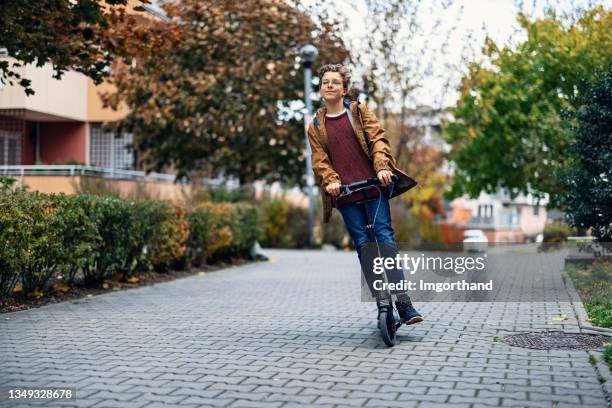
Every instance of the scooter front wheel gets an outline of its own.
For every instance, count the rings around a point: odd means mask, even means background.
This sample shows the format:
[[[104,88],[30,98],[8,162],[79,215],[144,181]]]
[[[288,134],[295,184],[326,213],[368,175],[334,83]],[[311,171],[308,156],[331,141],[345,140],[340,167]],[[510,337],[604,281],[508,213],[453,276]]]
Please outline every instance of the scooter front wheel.
[[[396,324],[395,319],[392,308],[384,308],[379,312],[378,319],[378,325],[383,341],[387,346],[392,347],[396,344]]]

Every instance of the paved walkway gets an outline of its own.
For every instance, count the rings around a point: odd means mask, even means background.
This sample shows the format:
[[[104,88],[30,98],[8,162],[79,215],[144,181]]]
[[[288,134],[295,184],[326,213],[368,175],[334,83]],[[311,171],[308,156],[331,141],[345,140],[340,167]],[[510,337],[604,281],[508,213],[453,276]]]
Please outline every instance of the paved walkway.
[[[506,334],[534,330],[579,331],[572,302],[520,303],[440,303],[416,304],[426,317],[425,323],[400,329],[398,346],[388,348],[381,342],[375,321],[375,305],[359,301],[358,261],[353,253],[271,250],[272,262],[253,264],[137,289],[111,293],[84,300],[54,305],[0,316],[0,387],[69,387],[76,389],[77,399],[48,402],[44,406],[79,407],[194,407],[209,406],[248,407],[334,406],[398,407],[491,406],[548,407],[607,406],[605,394],[585,351],[541,351],[512,347],[495,340]],[[36,406],[16,403],[1,399],[0,406]],[[559,324],[551,318],[565,313],[570,319]]]

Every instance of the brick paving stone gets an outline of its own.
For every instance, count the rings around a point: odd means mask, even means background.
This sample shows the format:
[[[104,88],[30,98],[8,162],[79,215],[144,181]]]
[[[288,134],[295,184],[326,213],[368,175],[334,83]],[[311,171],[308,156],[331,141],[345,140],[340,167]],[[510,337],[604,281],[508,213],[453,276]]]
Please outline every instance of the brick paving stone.
[[[446,403],[442,406],[452,408],[470,408],[472,404],[464,403]],[[440,403],[425,402],[423,402],[418,405],[419,408],[437,408],[441,407]]]
[[[375,304],[359,302],[359,266],[354,252],[268,250],[273,262],[256,263],[132,290],[109,293],[85,300],[55,304],[5,315],[10,320],[0,319],[0,387],[72,386],[82,398],[63,401],[65,407],[235,407],[355,406],[378,407],[457,407],[518,406],[522,407],[567,406],[607,406],[604,393],[585,351],[520,349],[493,340],[512,333],[545,330],[580,331],[570,298],[536,302],[414,303],[426,318],[422,324],[401,328],[395,348],[384,347],[377,329]],[[559,272],[545,253],[541,267],[562,283]],[[507,276],[512,276],[514,269],[527,267],[520,256],[508,264]],[[562,324],[553,323],[552,318],[564,313],[571,318]],[[0,400],[0,408],[8,405]]]
[[[342,406],[363,406],[367,399],[365,398],[338,398],[326,396],[322,396],[313,402],[315,406],[319,404],[334,404]]]
[[[106,399],[92,406],[92,408],[142,408],[149,402],[145,401],[126,401],[112,400]]]

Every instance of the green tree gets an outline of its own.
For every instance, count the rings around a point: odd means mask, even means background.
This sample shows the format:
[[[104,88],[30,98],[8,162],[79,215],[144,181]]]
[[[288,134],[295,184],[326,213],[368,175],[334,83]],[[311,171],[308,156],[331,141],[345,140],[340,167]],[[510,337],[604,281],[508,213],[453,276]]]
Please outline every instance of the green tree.
[[[0,60],[0,80],[6,83],[19,83],[28,95],[34,93],[29,79],[22,77],[20,69],[23,65],[33,63],[39,68],[49,61],[54,67],[54,77],[59,79],[68,70],[78,71],[92,78],[96,83],[100,83],[106,77],[113,62],[117,57],[128,57],[126,43],[153,40],[153,34],[137,23],[138,13],[126,14],[126,0],[106,0],[104,5],[102,1],[84,0],[3,0],[0,4],[0,46],[6,47],[8,53],[14,60]],[[143,11],[142,6],[137,6],[134,11]],[[150,1],[140,0],[144,4]]]
[[[573,135],[563,123],[560,113],[566,109],[573,110],[577,105],[577,96],[584,91],[579,78],[592,79],[597,68],[609,65],[612,61],[612,36],[609,28],[612,24],[612,12],[600,7],[584,12],[574,23],[562,21],[552,13],[545,18],[531,21],[524,14],[519,14],[519,21],[527,38],[515,47],[499,47],[488,38],[483,49],[486,60],[482,63],[471,63],[467,75],[462,79],[459,100],[453,112],[455,120],[445,126],[445,139],[453,146],[449,156],[455,163],[455,173],[452,187],[449,195],[453,197],[465,194],[476,196],[482,191],[491,193],[504,188],[512,195],[529,192],[539,196],[549,193],[551,205],[555,205],[558,195],[562,190],[554,174],[564,163]]]
[[[560,202],[564,209],[569,223],[575,227],[583,229],[592,228],[593,235],[601,241],[612,241],[612,77],[612,66],[605,71],[601,72],[589,89],[578,100],[579,108],[573,115],[572,131],[576,135],[571,147],[571,159],[567,161],[565,168],[559,175],[560,184],[563,188],[563,192],[560,196]]]
[[[223,172],[245,182],[261,179],[301,182],[305,166],[303,157],[304,139],[303,123],[290,104],[303,99],[303,74],[297,55],[301,45],[312,42],[320,49],[319,62],[339,63],[348,59],[336,23],[325,21],[314,21],[294,4],[273,0],[229,0],[217,1],[185,0],[166,7],[167,12],[180,34],[177,38],[158,47],[136,50],[135,64],[120,64],[114,71],[114,81],[118,90],[116,95],[105,95],[112,106],[124,99],[132,113],[122,125],[134,132],[145,167],[161,170],[169,165],[178,171],[178,177],[190,177],[197,171]]]

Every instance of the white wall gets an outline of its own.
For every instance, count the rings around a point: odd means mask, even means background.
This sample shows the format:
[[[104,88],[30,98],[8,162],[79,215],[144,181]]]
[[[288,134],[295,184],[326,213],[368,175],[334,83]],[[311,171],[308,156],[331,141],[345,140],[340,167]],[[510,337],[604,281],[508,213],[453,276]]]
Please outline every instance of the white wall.
[[[47,64],[39,69],[33,65],[19,68],[20,75],[32,81],[31,86],[35,94],[27,97],[22,87],[17,84],[0,86],[0,109],[24,109],[54,116],[58,119],[87,121],[87,76],[71,71],[64,73],[61,80],[52,78],[53,72],[51,65]]]

